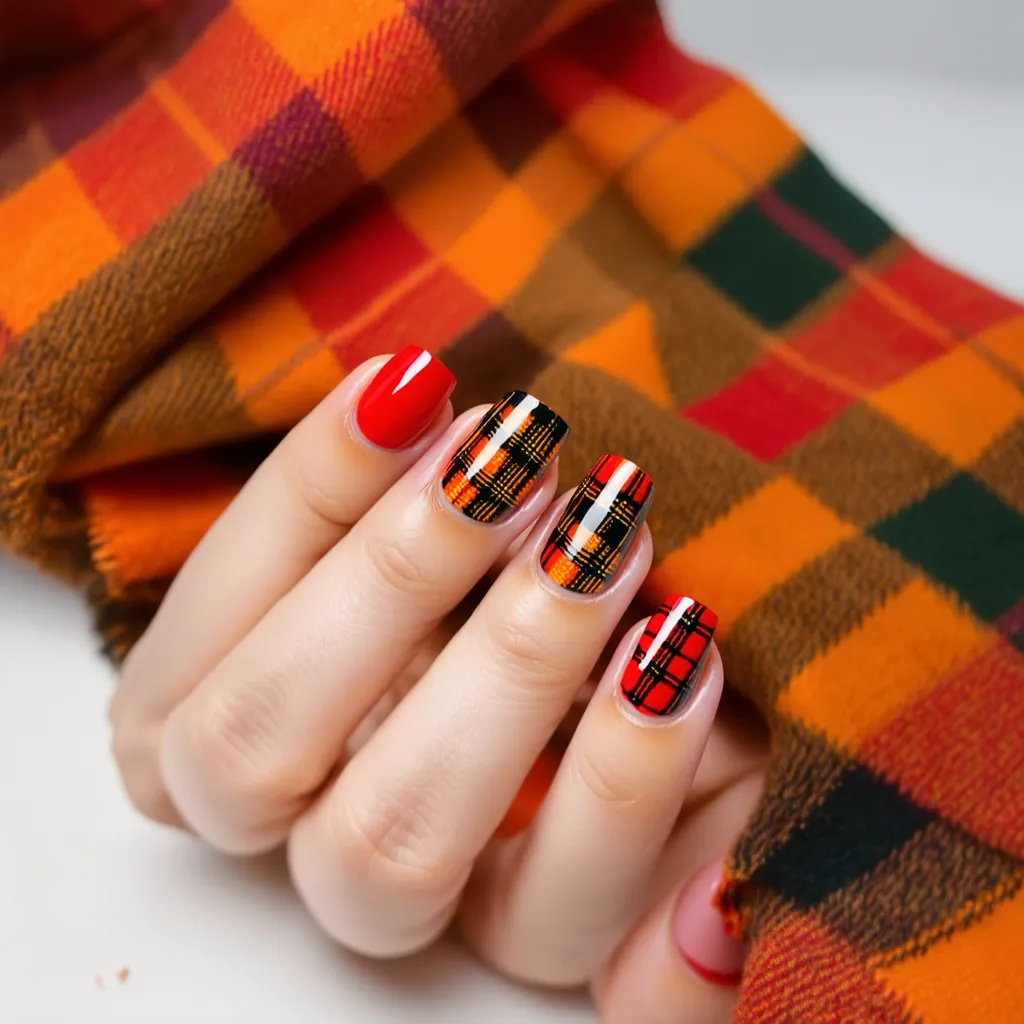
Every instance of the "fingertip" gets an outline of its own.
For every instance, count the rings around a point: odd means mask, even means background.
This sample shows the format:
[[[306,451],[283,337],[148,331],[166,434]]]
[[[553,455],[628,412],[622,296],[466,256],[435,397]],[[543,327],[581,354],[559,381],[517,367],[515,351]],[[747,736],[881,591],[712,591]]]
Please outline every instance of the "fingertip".
[[[446,366],[430,352],[416,345],[407,345],[377,368],[356,402],[352,419],[354,431],[370,444],[386,451],[398,451],[409,447],[426,434],[440,430],[452,417],[449,398],[456,385],[456,378]]]
[[[725,934],[723,921],[711,901],[721,870],[721,861],[700,870],[683,886],[674,890],[634,931],[591,988],[602,1024],[676,1024],[684,1020],[689,1024],[728,1024],[735,1006],[746,948]]]
[[[644,725],[670,725],[687,718],[693,728],[709,733],[720,701],[723,687],[722,663],[713,637],[718,617],[706,606],[690,597],[671,594],[653,614],[636,624],[628,634],[628,655],[620,648],[616,660],[620,705],[629,717]]]
[[[722,880],[724,865],[720,860],[708,865],[694,876],[680,893],[673,913],[672,932],[676,947],[684,963],[702,980],[719,986],[734,987],[739,984],[748,950],[747,943],[728,934],[725,921],[714,901]]]

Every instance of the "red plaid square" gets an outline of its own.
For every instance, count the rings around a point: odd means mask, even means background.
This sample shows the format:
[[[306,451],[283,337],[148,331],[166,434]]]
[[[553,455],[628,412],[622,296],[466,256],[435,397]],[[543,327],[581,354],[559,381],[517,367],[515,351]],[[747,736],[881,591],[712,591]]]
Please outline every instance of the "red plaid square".
[[[1019,313],[1018,305],[924,256],[916,250],[911,250],[908,254],[880,276],[880,280],[956,334],[977,332]]]
[[[886,385],[946,351],[947,346],[938,338],[865,290],[857,290],[851,297],[790,339],[790,346],[809,361],[861,387],[873,389]]]
[[[175,120],[150,95],[146,95],[109,126],[78,145],[67,157],[67,161],[90,200],[123,242],[129,243],[143,234],[183,200],[205,178],[211,167],[209,160]]]
[[[254,131],[265,124],[303,90],[303,83],[272,46],[234,7],[229,7],[192,46],[168,75],[168,81],[228,151],[233,150]]]
[[[685,417],[703,425],[730,439],[755,457],[768,461],[774,460],[805,437],[828,422],[852,401],[852,397],[837,391],[789,366],[770,354],[729,386],[715,395],[688,407],[683,413]]]
[[[348,321],[383,291],[430,258],[431,253],[416,236],[405,227],[379,192],[364,191],[324,227],[321,244],[313,248],[287,275],[288,284],[316,326],[323,331],[329,331]]]

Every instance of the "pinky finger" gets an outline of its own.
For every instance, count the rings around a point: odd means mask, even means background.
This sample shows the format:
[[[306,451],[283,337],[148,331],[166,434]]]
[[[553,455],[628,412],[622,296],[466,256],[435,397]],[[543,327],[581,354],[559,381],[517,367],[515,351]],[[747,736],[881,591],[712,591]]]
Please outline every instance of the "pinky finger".
[[[715,614],[692,598],[674,597],[626,635],[578,726],[552,786],[530,831],[506,844],[497,844],[479,861],[460,910],[460,923],[470,944],[487,961],[508,974],[535,983],[564,986],[584,982],[611,955],[635,921],[649,892],[651,879],[680,810],[710,733],[722,688],[722,663],[712,642]]]
[[[722,918],[711,900],[722,876],[722,852],[732,847],[744,822],[748,820],[764,786],[760,770],[742,775],[688,813],[665,849],[654,880],[655,907],[633,930],[591,985],[602,1024],[723,1024],[731,1019],[738,993],[737,985],[747,949],[726,935]]]
[[[722,919],[712,901],[721,877],[722,861],[708,865],[660,904],[640,924],[620,950],[597,993],[601,1024],[726,1024],[731,1019],[746,952],[745,944],[726,935]]]

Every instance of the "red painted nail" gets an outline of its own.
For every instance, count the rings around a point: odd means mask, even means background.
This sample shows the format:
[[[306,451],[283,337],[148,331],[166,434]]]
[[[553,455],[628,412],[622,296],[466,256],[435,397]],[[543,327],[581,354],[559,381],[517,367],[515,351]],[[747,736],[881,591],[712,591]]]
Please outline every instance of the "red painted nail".
[[[713,901],[722,877],[723,863],[719,861],[707,866],[692,879],[681,895],[675,913],[673,928],[676,944],[684,960],[691,970],[706,981],[723,986],[739,985],[747,952],[747,944],[727,934],[723,918]]]
[[[627,701],[644,714],[661,717],[677,714],[684,708],[694,691],[707,657],[718,620],[717,615],[704,605],[689,597],[674,595],[666,599],[649,621],[622,676],[621,689]]]
[[[388,450],[402,449],[420,437],[442,410],[456,384],[455,376],[434,356],[420,347],[410,345],[401,350],[384,365],[363,392],[356,409],[356,421],[362,433],[371,443]]]

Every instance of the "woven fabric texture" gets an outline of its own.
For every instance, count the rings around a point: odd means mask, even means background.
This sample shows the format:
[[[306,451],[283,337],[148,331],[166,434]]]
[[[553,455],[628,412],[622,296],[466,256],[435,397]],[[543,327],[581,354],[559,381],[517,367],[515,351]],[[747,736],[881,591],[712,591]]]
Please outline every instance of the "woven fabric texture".
[[[658,554],[647,596],[690,593],[716,611],[727,678],[761,707],[773,732],[769,787],[732,856],[722,905],[754,941],[737,1021],[1020,1022],[1024,998],[1024,378],[1024,309],[924,256],[842,185],[784,121],[742,82],[675,49],[650,4],[591,0],[185,0],[163,3],[57,4],[88,18],[68,35],[88,40],[119,27],[87,60],[5,86],[0,113],[0,534],[6,547],[88,588],[113,655],[122,655],[146,623],[173,573],[273,441],[366,357],[413,343],[438,352],[458,376],[457,409],[524,387],[553,406],[574,428],[562,454],[562,480],[574,484],[604,451],[622,452],[657,481],[650,521]]]

